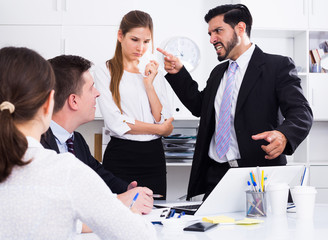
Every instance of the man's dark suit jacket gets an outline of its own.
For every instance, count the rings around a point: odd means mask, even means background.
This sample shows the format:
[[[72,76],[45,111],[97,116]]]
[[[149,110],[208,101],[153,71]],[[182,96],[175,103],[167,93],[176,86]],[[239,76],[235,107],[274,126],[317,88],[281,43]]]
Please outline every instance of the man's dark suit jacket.
[[[95,171],[104,181],[111,190],[113,192],[119,194],[127,191],[128,183],[116,177],[110,172],[104,169],[102,165],[91,155],[89,148],[85,140],[81,134],[77,132],[74,132],[74,148],[76,157],[87,165]],[[59,152],[58,146],[56,142],[55,137],[50,127],[47,132],[42,135],[41,139],[41,143],[45,148],[55,150],[58,154]]]
[[[312,112],[306,99],[303,94],[301,87],[301,82],[297,75],[293,61],[289,58],[281,56],[268,54],[264,53],[256,46],[244,76],[238,96],[237,101],[234,123],[241,159],[237,161],[240,167],[259,166],[282,165],[286,165],[286,159],[285,154],[291,155],[298,146],[307,136],[311,128],[313,119]],[[211,73],[206,86],[202,92],[198,91],[198,84],[193,80],[188,72],[183,67],[178,74],[168,74],[165,76],[175,92],[181,101],[195,116],[200,117],[200,122],[188,189],[188,198],[204,193],[206,189],[206,174],[211,160],[208,155],[210,142],[215,130],[215,116],[214,101],[221,80],[229,64],[227,61],[216,66]],[[265,159],[265,153],[260,146],[269,144],[265,140],[256,141],[252,140],[251,136],[262,132],[272,130],[277,130],[283,133],[286,137],[288,142],[283,154],[272,160]]]

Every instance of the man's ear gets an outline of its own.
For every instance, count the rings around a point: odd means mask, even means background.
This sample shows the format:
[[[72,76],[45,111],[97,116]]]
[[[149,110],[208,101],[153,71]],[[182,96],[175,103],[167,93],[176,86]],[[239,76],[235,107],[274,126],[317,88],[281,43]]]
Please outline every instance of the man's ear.
[[[239,36],[243,36],[243,34],[246,34],[246,25],[245,23],[241,21],[241,22],[238,23],[235,28],[237,32],[238,37]]]
[[[53,111],[54,103],[54,92],[56,91],[52,90],[51,91],[48,96],[46,101],[43,105],[43,111],[45,115],[48,115],[50,111],[51,112]]]
[[[78,108],[78,98],[77,100],[78,96],[75,94],[70,94],[67,100],[67,103],[70,109],[71,108],[73,110],[77,110]]]

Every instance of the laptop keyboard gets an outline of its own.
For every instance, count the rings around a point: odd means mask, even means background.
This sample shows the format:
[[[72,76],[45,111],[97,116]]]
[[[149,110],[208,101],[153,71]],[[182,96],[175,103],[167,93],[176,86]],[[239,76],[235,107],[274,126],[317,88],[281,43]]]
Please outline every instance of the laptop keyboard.
[[[193,205],[188,205],[178,206],[174,206],[171,208],[186,209],[198,209],[199,208],[201,204],[195,204]]]
[[[172,209],[176,210],[176,214],[177,213],[185,212],[185,214],[192,215],[198,210],[202,203],[201,202],[199,203],[189,203],[191,204],[185,203],[187,205],[176,205],[174,206],[173,204],[169,206],[167,205],[164,206],[159,204],[154,204],[154,207],[161,208],[166,207],[170,207]]]

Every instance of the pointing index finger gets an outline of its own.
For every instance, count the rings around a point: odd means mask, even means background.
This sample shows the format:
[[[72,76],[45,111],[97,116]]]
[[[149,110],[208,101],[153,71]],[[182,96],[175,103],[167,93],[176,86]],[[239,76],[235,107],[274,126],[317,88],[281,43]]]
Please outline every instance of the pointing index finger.
[[[164,56],[169,57],[173,57],[173,55],[164,50],[160,48],[157,48],[157,52],[158,51],[164,55]]]

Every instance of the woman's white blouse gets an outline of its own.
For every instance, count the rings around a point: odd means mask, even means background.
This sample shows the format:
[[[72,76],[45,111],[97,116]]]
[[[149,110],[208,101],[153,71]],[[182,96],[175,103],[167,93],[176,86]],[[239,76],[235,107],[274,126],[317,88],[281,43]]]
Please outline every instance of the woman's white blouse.
[[[156,122],[153,117],[145,88],[143,82],[143,78],[142,74],[132,73],[125,71],[120,82],[119,91],[120,91],[122,114],[112,98],[111,92],[109,88],[111,77],[108,69],[105,63],[96,67],[94,74],[96,87],[100,93],[98,100],[101,112],[105,122],[105,127],[110,131],[110,135],[120,138],[138,141],[147,141],[159,138],[159,136],[142,134],[138,135],[127,134],[127,132],[131,130],[127,123],[134,124],[136,120],[147,123],[158,124],[163,123],[164,120],[172,116],[171,107],[171,102],[168,97],[165,79],[161,72],[158,73],[154,80],[153,85],[160,101],[163,107],[162,112],[162,117],[160,122]]]
[[[12,172],[8,179],[0,184],[0,239],[43,239],[72,239],[76,236],[75,225],[78,218],[87,224],[101,239],[156,239],[156,232],[150,222],[146,222],[140,215],[134,214],[117,199],[108,188],[100,177],[91,169],[69,153],[58,154],[52,150],[44,149],[40,143],[31,137],[27,137],[28,147],[24,157],[24,161],[32,159],[30,164],[20,167],[14,167]]]

